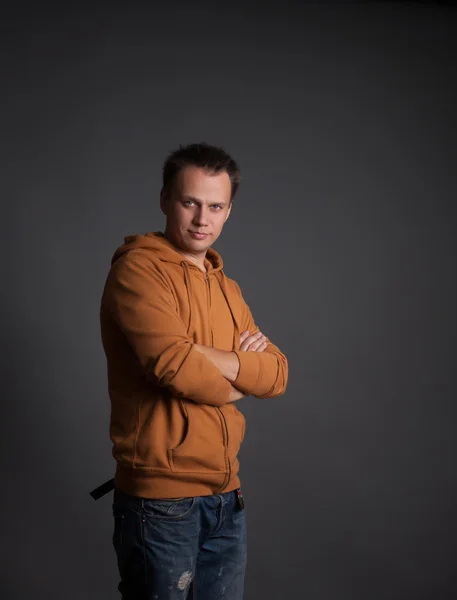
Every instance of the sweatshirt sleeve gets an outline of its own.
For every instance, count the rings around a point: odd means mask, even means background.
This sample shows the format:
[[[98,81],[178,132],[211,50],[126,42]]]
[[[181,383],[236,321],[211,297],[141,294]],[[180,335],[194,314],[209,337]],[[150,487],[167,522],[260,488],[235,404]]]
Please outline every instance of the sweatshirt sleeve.
[[[169,388],[174,395],[200,403],[219,406],[228,402],[231,389],[231,384],[205,356],[195,349],[192,341],[187,334],[186,328],[176,309],[174,297],[165,278],[152,262],[143,260],[137,256],[128,255],[113,265],[108,276],[103,296],[103,302],[129,342],[139,361],[146,378],[161,386]]]
[[[263,352],[234,350],[239,359],[240,366],[238,375],[233,385],[243,392],[258,398],[267,398],[279,396],[285,393],[288,379],[288,362],[284,354],[266,337],[267,346]],[[250,336],[258,332],[259,328],[255,323],[249,307],[243,298],[240,288],[236,283],[241,300],[241,331],[249,330]]]

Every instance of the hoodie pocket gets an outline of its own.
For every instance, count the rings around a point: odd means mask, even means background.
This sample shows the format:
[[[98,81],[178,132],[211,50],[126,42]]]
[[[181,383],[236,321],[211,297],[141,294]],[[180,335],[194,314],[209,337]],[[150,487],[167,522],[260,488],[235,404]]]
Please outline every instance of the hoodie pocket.
[[[227,424],[228,436],[228,452],[232,465],[234,463],[244,438],[245,430],[245,416],[236,408],[235,403],[227,403],[222,409]]]
[[[186,420],[185,437],[179,445],[168,450],[168,457],[171,471],[179,473],[185,472],[190,473],[221,472],[226,470],[224,439],[221,421],[217,412],[212,406],[190,402],[184,402],[186,411]]]

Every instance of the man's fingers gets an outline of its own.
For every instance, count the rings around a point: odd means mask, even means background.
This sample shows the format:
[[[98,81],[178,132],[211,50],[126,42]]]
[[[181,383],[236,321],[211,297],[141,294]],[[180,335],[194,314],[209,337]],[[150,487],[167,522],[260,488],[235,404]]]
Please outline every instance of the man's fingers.
[[[245,337],[243,336],[244,332],[240,336],[240,350],[247,351],[263,351],[267,345],[266,341],[266,337],[260,331],[255,334]]]
[[[261,351],[266,347],[266,343],[264,340],[265,336],[262,336],[261,338],[252,344],[250,346],[248,350],[251,351],[257,351],[255,352]]]

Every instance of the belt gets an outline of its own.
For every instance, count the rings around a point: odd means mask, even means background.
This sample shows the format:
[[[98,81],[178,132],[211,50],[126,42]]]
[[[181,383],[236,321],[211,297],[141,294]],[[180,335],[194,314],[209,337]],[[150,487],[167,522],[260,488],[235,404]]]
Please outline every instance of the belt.
[[[90,492],[90,494],[94,500],[97,500],[107,494],[115,488],[114,483],[114,478],[112,478]]]

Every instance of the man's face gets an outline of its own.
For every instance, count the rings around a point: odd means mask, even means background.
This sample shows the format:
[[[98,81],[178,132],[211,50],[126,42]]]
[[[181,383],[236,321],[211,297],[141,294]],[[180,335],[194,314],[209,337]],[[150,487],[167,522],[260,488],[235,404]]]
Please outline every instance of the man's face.
[[[161,208],[166,217],[166,235],[175,246],[201,263],[206,255],[207,249],[217,240],[231,211],[230,201],[231,191],[231,184],[228,174],[224,172],[214,175],[200,168],[189,166],[180,171],[172,189],[167,197],[161,194]],[[192,232],[205,233],[201,240],[194,236]]]

